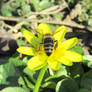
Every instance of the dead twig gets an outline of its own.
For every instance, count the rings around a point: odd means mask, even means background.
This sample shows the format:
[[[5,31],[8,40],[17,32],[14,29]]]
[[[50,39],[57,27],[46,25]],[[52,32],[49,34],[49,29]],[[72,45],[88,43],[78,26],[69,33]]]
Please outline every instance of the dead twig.
[[[47,14],[47,15],[52,14],[58,13],[59,12],[65,8],[66,8],[66,5],[65,4],[61,6],[59,5],[54,6],[47,9],[43,10],[40,12],[31,12],[28,14],[23,17],[34,15]]]
[[[13,32],[17,33],[18,31],[21,27],[23,25],[28,21],[26,20],[30,21],[30,20],[35,18],[35,15],[30,16],[29,18],[25,19],[22,21],[18,23],[8,31]]]
[[[13,27],[7,24],[3,22],[5,21],[0,21],[0,25],[2,28],[6,27],[4,28],[9,28],[10,29]]]
[[[85,26],[79,24],[72,22],[74,23],[69,22],[59,21],[54,21],[50,20],[50,21],[43,19],[45,20],[36,20],[32,19],[32,16],[30,19],[30,17],[26,19],[20,18],[16,18],[8,17],[10,18],[5,17],[1,17],[0,15],[0,19],[4,20],[17,21],[21,21],[22,23],[17,24],[19,27],[19,24],[22,24],[20,25],[21,27],[25,22],[29,21],[27,22],[34,22],[32,21],[36,22],[35,21],[39,23],[43,23],[44,21],[44,23],[57,24],[64,25],[72,27],[80,28],[81,29],[85,29]],[[15,26],[15,28],[16,28],[16,27]],[[90,28],[90,30],[91,30],[91,29]]]
[[[70,22],[59,21],[55,21],[49,20],[51,21],[43,19],[41,20],[34,20],[30,15],[30,17],[26,19],[20,18],[16,18],[8,17],[10,18],[6,17],[0,16],[0,19],[3,20],[16,21],[21,21],[22,23],[17,24],[19,27],[19,24],[22,24],[20,25],[21,27],[25,22],[29,21],[27,22],[31,22],[35,21],[33,22],[44,23],[42,22],[46,23],[55,24],[65,25],[70,27],[74,27],[82,29],[87,29],[87,28],[84,27],[86,26],[78,24],[73,22],[74,23]],[[92,31],[91,28],[90,31]],[[35,16],[35,15],[34,14],[34,16]],[[16,28],[16,27],[15,26],[15,28]],[[88,29],[88,30],[89,30],[90,29]]]
[[[22,21],[24,19],[20,17],[8,17],[0,16],[0,20],[4,20],[11,21]]]
[[[44,14],[52,14],[57,13],[65,8],[66,6],[63,5],[63,6],[56,5],[58,6],[54,6],[50,8],[43,10],[40,12],[31,12],[31,13],[24,16],[24,17],[27,16],[37,15]],[[8,17],[0,16],[0,20],[4,20],[13,21],[24,21],[26,19],[19,17]],[[52,12],[51,13],[51,11],[52,11]]]
[[[78,24],[76,22],[69,20],[71,21],[56,21],[52,20],[54,21],[50,20],[42,19],[43,20],[37,19],[35,19],[36,16],[42,14],[52,14],[60,12],[60,11],[66,7],[67,7],[67,5],[65,6],[61,6],[57,5],[57,6],[52,7],[44,10],[40,12],[36,12],[32,13],[32,15],[27,18],[22,18],[24,17],[20,18],[22,17],[6,17],[0,16],[0,20],[5,20],[12,21],[16,21],[20,22],[13,27],[9,29],[11,30],[9,31],[13,31],[14,29],[14,32],[18,32],[18,29],[20,29],[22,25],[23,25],[27,22],[35,22],[38,23],[36,22],[40,23],[44,23],[42,22],[46,23],[55,24],[65,25],[71,27],[75,27],[81,29],[88,29],[84,27],[86,26]],[[90,31],[92,31],[91,28]]]
[[[32,22],[33,21],[37,21],[39,23],[47,23],[54,24],[65,25],[70,27],[74,27],[82,29],[86,27],[82,25],[79,25],[79,24],[72,22],[74,23],[70,22],[59,21],[55,21],[42,19],[43,20],[29,20]]]
[[[29,21],[29,23],[31,19],[35,19],[33,18],[37,16],[37,15],[44,14],[54,14],[59,12],[67,6],[65,4],[61,6],[59,5],[54,6],[47,9],[43,10],[40,12],[35,12],[31,13],[31,16],[30,14],[26,15],[26,16],[30,16],[28,18],[24,18],[18,17],[17,18],[13,17],[6,17],[0,16],[0,20],[4,20],[15,21],[21,21],[13,27],[11,27],[9,31],[12,32],[12,31],[17,32],[18,32],[18,28],[19,30],[23,24],[25,24],[26,21]],[[34,22],[38,23],[37,22],[36,19]],[[33,21],[32,20],[32,22],[33,22]],[[24,16],[24,17],[25,17],[25,16]]]
[[[13,39],[18,39],[19,37],[23,37],[22,33],[20,32],[16,33],[12,33],[3,31],[0,31],[0,38],[10,39],[8,38]]]
[[[25,22],[23,21],[17,24],[8,31],[12,33],[13,32],[17,33],[19,29],[20,29],[23,24],[25,24]]]

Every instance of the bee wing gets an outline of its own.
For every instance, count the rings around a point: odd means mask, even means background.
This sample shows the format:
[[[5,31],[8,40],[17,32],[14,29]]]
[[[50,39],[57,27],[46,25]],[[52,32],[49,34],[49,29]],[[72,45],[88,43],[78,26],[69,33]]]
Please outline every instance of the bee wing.
[[[55,30],[53,34],[54,39],[57,40],[62,40],[64,38],[66,31],[66,27],[65,26],[61,26]]]

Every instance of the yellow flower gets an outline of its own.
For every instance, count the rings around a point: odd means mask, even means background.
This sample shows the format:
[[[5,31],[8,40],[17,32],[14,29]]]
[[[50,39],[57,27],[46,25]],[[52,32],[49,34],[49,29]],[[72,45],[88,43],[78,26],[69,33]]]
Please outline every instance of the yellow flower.
[[[55,34],[53,36],[54,39],[58,41],[58,45],[56,49],[55,48],[50,56],[47,56],[44,50],[44,49],[43,45],[39,44],[42,43],[42,36],[43,34],[47,34],[47,33],[51,34],[53,33],[49,25],[44,23],[42,23],[40,24],[39,25],[37,29],[38,35],[38,37],[37,37],[27,30],[25,29],[23,30],[23,34],[26,39],[31,45],[31,47],[27,47],[23,46],[18,48],[17,50],[18,52],[26,55],[29,55],[34,56],[32,58],[28,60],[27,67],[31,70],[36,70],[40,69],[47,64],[48,64],[50,68],[54,70],[58,70],[60,68],[60,64],[63,64],[68,66],[72,66],[73,62],[81,62],[83,58],[81,55],[75,52],[70,51],[69,49],[73,47],[78,43],[78,39],[76,37],[63,41],[62,41],[64,37],[66,32],[66,28],[65,26],[61,26],[54,31]],[[39,52],[39,48],[40,46],[40,50]]]

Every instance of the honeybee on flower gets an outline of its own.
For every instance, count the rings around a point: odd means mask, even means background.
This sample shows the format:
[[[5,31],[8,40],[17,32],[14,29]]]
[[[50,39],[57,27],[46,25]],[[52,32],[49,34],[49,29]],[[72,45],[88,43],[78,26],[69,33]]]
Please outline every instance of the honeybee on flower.
[[[51,69],[55,70],[59,70],[60,68],[60,64],[63,64],[68,66],[72,66],[73,64],[73,62],[81,62],[83,58],[82,55],[79,54],[75,52],[70,51],[69,49],[70,49],[75,46],[78,42],[78,39],[76,37],[63,41],[62,41],[64,37],[66,32],[66,28],[65,26],[61,26],[58,28],[53,32],[52,31],[49,25],[44,23],[42,23],[38,25],[37,29],[37,33],[38,37],[33,34],[29,31],[25,29],[23,30],[23,34],[26,39],[31,45],[31,47],[28,47],[22,46],[17,49],[18,52],[26,55],[29,55],[34,56],[28,60],[27,67],[31,70],[36,70],[40,69],[47,64],[48,64]]]

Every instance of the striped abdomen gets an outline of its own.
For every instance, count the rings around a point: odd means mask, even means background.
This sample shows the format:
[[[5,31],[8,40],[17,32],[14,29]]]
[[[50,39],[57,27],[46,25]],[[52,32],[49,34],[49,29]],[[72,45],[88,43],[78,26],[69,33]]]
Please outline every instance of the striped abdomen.
[[[53,43],[54,43],[52,38],[48,37],[46,39],[45,37],[43,44],[44,42],[44,49],[47,55],[50,56],[53,50]]]

